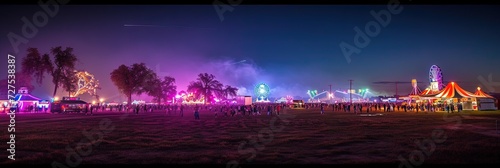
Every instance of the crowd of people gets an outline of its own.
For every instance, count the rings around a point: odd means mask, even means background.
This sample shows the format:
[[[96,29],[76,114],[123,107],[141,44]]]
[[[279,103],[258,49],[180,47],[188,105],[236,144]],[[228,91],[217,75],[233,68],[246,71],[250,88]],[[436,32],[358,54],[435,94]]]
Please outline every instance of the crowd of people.
[[[214,113],[214,117],[223,117],[239,115],[279,115],[281,111],[286,108],[294,108],[294,106],[290,104],[272,103],[256,103],[258,104],[246,105],[207,105],[195,104],[189,105],[183,104],[151,105],[145,104],[133,105],[129,108],[125,105],[103,106],[93,106],[90,111],[124,111],[129,112],[133,111],[136,114],[144,112],[163,111],[168,115],[178,114],[182,117],[185,111],[192,111],[199,114],[200,109]],[[330,109],[335,112],[352,112],[356,113],[371,112],[396,112],[394,111],[403,112],[432,112],[441,111],[454,112],[455,108],[459,113],[462,109],[461,104],[438,105],[424,104],[410,104],[412,105],[397,103],[337,103],[333,104],[319,103],[305,103],[301,108],[310,109],[319,109],[321,114],[323,114]]]
[[[321,114],[323,114],[325,108],[329,108],[333,111],[340,112],[349,112],[360,113],[365,112],[369,113],[370,112],[396,112],[394,111],[403,112],[428,112],[445,111],[453,113],[456,109],[459,113],[463,110],[462,103],[446,104],[441,104],[419,103],[411,103],[413,104],[400,103],[341,103],[328,104],[322,103],[307,103],[303,105],[303,108],[308,109],[312,109],[317,108],[321,109]]]
[[[186,111],[195,113],[194,114],[195,119],[200,119],[200,111],[206,111],[212,113],[215,118],[220,117],[248,116],[265,115],[271,116],[274,115],[279,115],[286,109],[297,108],[297,105],[280,103],[255,103],[251,105],[243,105],[229,104],[223,105],[183,104],[168,104],[164,105],[148,104],[136,104],[129,106],[124,104],[114,105],[90,105],[87,107],[86,114],[90,113],[107,111],[112,112],[131,112],[135,114],[157,111],[163,112],[167,115],[177,115],[182,117]],[[456,111],[461,112],[463,107],[460,103],[456,104],[441,104],[439,105],[425,104],[388,103],[336,103],[332,104],[322,103],[305,103],[298,108],[313,109],[318,110],[321,114],[325,114],[326,111],[337,112],[369,113],[374,112],[426,112],[447,111],[448,113],[452,113]]]
[[[87,114],[93,115],[93,112],[102,112],[106,111],[111,112],[132,112],[136,114],[147,112],[160,111],[168,115],[175,115],[184,116],[185,111],[193,112],[195,116],[195,119],[199,119],[200,111],[203,110],[212,113],[215,118],[220,117],[233,117],[239,115],[243,116],[260,115],[279,115],[284,109],[297,108],[314,109],[318,110],[321,114],[325,114],[325,111],[340,112],[366,113],[375,112],[428,112],[445,111],[449,113],[457,112],[461,112],[463,108],[461,103],[438,104],[422,103],[413,103],[409,104],[405,103],[337,103],[330,104],[324,103],[307,103],[299,105],[280,103],[255,103],[251,105],[239,105],[235,104],[215,105],[211,104],[207,105],[199,104],[164,104],[160,105],[154,104],[135,104],[128,106],[125,104],[117,104],[113,105],[105,104],[88,104],[87,109],[83,111]],[[33,112],[47,112],[48,109],[44,107],[40,109],[30,105],[26,110]]]
[[[285,104],[271,103],[267,103],[265,104],[239,105],[212,105],[190,104],[191,105],[183,104],[169,104],[165,105],[147,104],[136,104],[129,106],[121,104],[122,105],[90,105],[88,110],[91,114],[94,112],[101,111],[99,112],[107,111],[111,112],[116,111],[132,112],[136,114],[147,112],[160,111],[164,112],[168,115],[178,115],[182,117],[185,111],[194,111],[195,117],[199,119],[199,112],[202,110],[207,111],[213,113],[214,117],[226,117],[240,115],[244,116],[257,115],[279,115],[284,109],[289,107]]]

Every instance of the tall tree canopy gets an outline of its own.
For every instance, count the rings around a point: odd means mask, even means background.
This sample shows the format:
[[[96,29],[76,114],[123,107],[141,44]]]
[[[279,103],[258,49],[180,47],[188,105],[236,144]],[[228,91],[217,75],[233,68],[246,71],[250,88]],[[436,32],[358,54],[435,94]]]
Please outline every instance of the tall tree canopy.
[[[55,96],[57,92],[58,87],[62,86],[65,91],[69,92],[69,94],[76,91],[77,87],[76,81],[77,79],[74,73],[75,65],[77,58],[73,53],[73,48],[67,47],[63,50],[61,46],[51,48],[50,52],[54,58],[53,62],[48,54],[40,55],[39,49],[31,47],[27,49],[28,53],[26,57],[22,61],[22,72],[30,77],[34,77],[36,82],[41,85],[46,74],[50,74],[52,77],[52,81],[54,85],[54,91],[53,96]]]
[[[176,92],[175,79],[172,77],[168,76],[164,77],[164,79],[163,80],[154,74],[154,77],[147,80],[145,88],[146,88],[146,92],[156,100],[159,105],[161,102],[161,100],[165,100],[170,99],[175,96]]]
[[[128,99],[127,101],[129,106],[131,104],[131,100],[132,94],[141,94],[147,92],[153,88],[147,85],[153,83],[154,83],[156,78],[156,74],[150,69],[146,67],[144,63],[137,63],[129,67],[125,65],[121,65],[110,73],[111,79],[120,92],[124,94]]]
[[[56,95],[58,87],[62,86],[65,90],[70,93],[76,91],[77,87],[77,78],[75,75],[75,65],[77,58],[73,53],[73,48],[67,47],[63,51],[61,46],[51,48],[51,52],[54,56],[54,61],[55,67],[52,73],[53,81],[55,87],[53,95],[54,96]]]

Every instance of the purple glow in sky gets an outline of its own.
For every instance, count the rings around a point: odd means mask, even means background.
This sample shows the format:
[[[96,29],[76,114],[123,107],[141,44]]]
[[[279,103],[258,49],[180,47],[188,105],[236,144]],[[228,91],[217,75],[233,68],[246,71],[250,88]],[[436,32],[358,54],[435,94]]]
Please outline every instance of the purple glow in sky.
[[[279,6],[239,5],[222,23],[211,5],[189,6],[160,5],[156,6],[142,5],[138,6],[116,5],[97,6],[93,5],[61,5],[57,15],[50,18],[47,25],[38,29],[38,33],[25,44],[18,45],[20,51],[16,54],[6,35],[1,40],[0,55],[15,54],[19,59],[26,56],[27,47],[35,47],[45,54],[54,46],[72,47],[80,60],[76,66],[79,70],[85,70],[95,75],[102,87],[98,94],[110,100],[121,101],[125,100],[110,80],[110,72],[122,64],[128,65],[143,62],[160,75],[170,75],[176,79],[178,91],[185,90],[190,81],[194,81],[199,73],[212,73],[223,83],[240,88],[239,93],[245,95],[252,94],[255,85],[262,82],[270,85],[271,97],[279,98],[286,95],[307,97],[306,90],[328,90],[331,83],[333,90],[346,90],[349,86],[348,79],[353,79],[354,89],[369,88],[371,92],[388,95],[394,94],[394,85],[372,85],[377,81],[428,81],[428,68],[435,64],[442,68],[445,81],[458,81],[465,90],[473,90],[479,85],[478,76],[492,73],[495,79],[500,77],[496,70],[499,62],[500,26],[498,6],[406,6],[403,12],[393,16],[391,22],[360,54],[352,56],[351,64],[347,62],[338,46],[341,41],[351,41],[355,34],[353,27],[362,26],[373,19],[369,11],[385,9],[384,5],[360,5],[356,6],[334,5],[315,6],[285,5]],[[21,17],[30,17],[41,8],[40,6],[0,6],[1,19],[0,34],[7,35],[11,31],[20,34],[23,23]],[[46,77],[43,84],[34,90],[34,94],[45,99],[50,98],[53,88],[50,77]],[[410,84],[398,86],[401,93],[410,93],[412,88]],[[147,96],[134,96],[133,99],[146,99]],[[7,71],[0,71],[0,76],[5,77]],[[58,92],[62,96],[68,93]],[[0,67],[6,69],[5,64]]]

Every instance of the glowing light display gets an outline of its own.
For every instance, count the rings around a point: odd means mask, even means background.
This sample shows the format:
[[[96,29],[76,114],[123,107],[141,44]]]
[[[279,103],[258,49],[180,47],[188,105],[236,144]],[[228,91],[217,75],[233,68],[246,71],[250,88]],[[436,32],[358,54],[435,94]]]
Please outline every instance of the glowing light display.
[[[307,93],[310,97],[312,99],[313,99],[318,95],[317,90],[308,90]]]
[[[255,95],[257,98],[256,102],[270,102],[269,99],[270,90],[268,85],[264,83],[263,83],[256,85],[256,87],[254,89]]]
[[[444,88],[443,79],[443,75],[441,70],[439,66],[435,65],[432,65],[429,71],[430,91],[439,91]]]
[[[98,80],[95,79],[93,75],[85,71],[78,71],[80,72],[76,72],[76,76],[78,79],[78,88],[76,92],[72,95],[72,97],[76,97],[77,96],[85,93],[89,93],[92,96],[96,96],[96,91],[99,87],[99,85]]]
[[[319,94],[317,90],[308,90],[307,93],[310,98],[309,98],[308,102],[322,102],[326,100],[327,99],[329,99],[335,97],[333,94],[328,92],[329,91],[324,91],[320,93]],[[327,96],[322,96],[323,94]],[[320,98],[321,97],[323,98]]]
[[[293,103],[293,97],[289,95],[286,96],[287,103]]]
[[[190,92],[182,91],[175,96],[175,99],[178,99],[174,102],[181,102],[183,104],[204,104],[205,102],[203,95],[201,98],[197,99],[195,98],[194,93]]]

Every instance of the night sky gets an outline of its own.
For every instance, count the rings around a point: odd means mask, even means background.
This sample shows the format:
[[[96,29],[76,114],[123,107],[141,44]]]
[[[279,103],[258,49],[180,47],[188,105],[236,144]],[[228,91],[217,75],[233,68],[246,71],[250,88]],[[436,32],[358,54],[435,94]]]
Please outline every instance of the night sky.
[[[35,12],[42,9],[38,6],[1,6],[0,53],[6,59],[7,54],[17,55],[18,66],[28,47],[35,47],[47,54],[52,46],[72,47],[79,60],[76,67],[94,74],[101,84],[100,96],[108,100],[124,101],[125,97],[120,95],[110,79],[110,72],[122,64],[128,65],[143,62],[160,75],[169,75],[176,78],[178,91],[185,90],[188,83],[196,79],[197,75],[202,72],[213,73],[222,83],[239,87],[241,94],[250,94],[254,86],[261,82],[268,83],[273,93],[272,97],[279,97],[287,95],[307,97],[307,89],[328,90],[330,84],[336,89],[349,89],[349,79],[353,79],[353,89],[368,88],[372,91],[384,95],[391,95],[395,93],[394,85],[376,85],[371,82],[386,81],[410,81],[414,78],[423,83],[418,86],[422,89],[428,85],[428,70],[434,63],[442,68],[445,81],[457,81],[464,89],[472,91],[481,84],[477,77],[493,73],[493,79],[500,78],[498,71],[500,47],[500,6],[432,6],[422,5],[404,6],[400,14],[392,15],[390,24],[383,28],[359,54],[353,54],[351,62],[347,62],[338,45],[343,41],[352,45],[356,33],[353,28],[357,26],[364,30],[365,24],[374,20],[369,11],[386,9],[386,5],[357,5],[353,6],[335,5],[288,5],[271,6],[247,5],[236,6],[233,11],[224,13],[224,21],[220,20],[212,5],[196,6],[154,6],[110,5],[60,6],[59,11],[28,43],[19,45],[19,52],[15,53],[7,37],[9,31],[21,35],[22,17],[26,16],[30,20]],[[34,95],[47,100],[53,91],[51,76],[46,76],[43,86],[35,85]],[[408,94],[411,90],[410,83],[399,87],[400,94]],[[0,74],[2,80],[6,75],[6,63],[2,63]],[[147,26],[128,26],[124,25],[151,25]],[[68,93],[58,92],[62,96]]]

